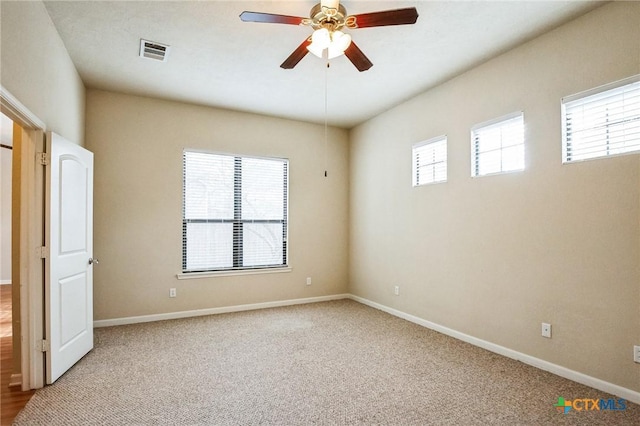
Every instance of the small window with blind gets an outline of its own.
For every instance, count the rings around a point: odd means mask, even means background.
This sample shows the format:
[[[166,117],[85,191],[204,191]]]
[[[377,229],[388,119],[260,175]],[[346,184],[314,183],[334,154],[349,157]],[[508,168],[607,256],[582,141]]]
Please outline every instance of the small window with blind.
[[[640,74],[630,78],[562,99],[563,149],[563,163],[640,152]]]
[[[471,174],[474,177],[500,173],[519,171],[524,170],[525,160],[524,131],[524,119],[522,111],[474,126],[471,130],[472,157]]]
[[[287,265],[288,161],[284,159],[237,156],[185,150],[183,156],[184,167],[183,196],[183,225],[182,268],[184,273],[281,268]]]
[[[445,135],[412,145],[412,163],[413,187],[417,186],[442,182],[446,182],[447,178],[447,139]]]

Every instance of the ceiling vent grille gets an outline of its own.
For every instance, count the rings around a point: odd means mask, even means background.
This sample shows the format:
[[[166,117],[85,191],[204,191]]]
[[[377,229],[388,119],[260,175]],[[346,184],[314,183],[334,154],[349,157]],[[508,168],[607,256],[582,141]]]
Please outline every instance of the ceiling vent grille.
[[[159,43],[141,39],[140,42],[140,57],[142,57],[160,61],[162,62],[166,62],[170,47],[170,46]]]

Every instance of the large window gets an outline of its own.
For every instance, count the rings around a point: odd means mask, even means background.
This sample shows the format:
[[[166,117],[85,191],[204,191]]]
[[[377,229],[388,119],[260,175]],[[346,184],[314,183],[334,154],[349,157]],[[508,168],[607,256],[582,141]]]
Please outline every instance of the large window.
[[[183,253],[182,266],[183,272],[199,272],[284,267],[287,263],[288,161],[283,159],[245,157],[184,150],[183,217]]]
[[[563,163],[640,151],[640,75],[628,79],[579,94],[563,98],[562,103],[563,143]]]
[[[412,149],[412,159],[413,167],[412,171],[413,179],[413,186],[417,186],[431,183],[444,182],[447,180],[447,140],[446,136],[439,137],[415,144]]]
[[[471,130],[472,158],[471,171],[472,176],[479,176],[491,174],[523,170],[525,157],[524,138],[524,120],[522,111],[492,121],[474,126]]]

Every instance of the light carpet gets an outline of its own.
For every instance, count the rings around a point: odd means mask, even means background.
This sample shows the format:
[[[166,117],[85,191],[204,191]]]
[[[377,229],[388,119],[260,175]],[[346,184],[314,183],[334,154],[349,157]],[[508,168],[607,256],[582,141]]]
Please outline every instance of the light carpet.
[[[19,425],[245,425],[264,424],[287,425],[432,425],[542,425],[551,424],[640,425],[640,406],[626,402],[626,410],[570,411],[564,415],[555,408],[559,396],[569,400],[618,398],[457,340],[350,300],[342,300],[306,305],[96,329],[94,349],[54,384],[38,391],[14,422]]]

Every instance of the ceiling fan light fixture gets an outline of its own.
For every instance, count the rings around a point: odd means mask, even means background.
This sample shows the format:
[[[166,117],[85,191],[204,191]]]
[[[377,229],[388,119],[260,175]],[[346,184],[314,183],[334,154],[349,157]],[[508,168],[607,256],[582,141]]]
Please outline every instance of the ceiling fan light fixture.
[[[331,36],[332,40],[328,48],[328,58],[331,59],[342,55],[349,46],[352,40],[351,36],[340,31],[334,31]]]
[[[315,30],[311,37],[312,42],[307,48],[309,52],[320,58],[322,58],[324,50],[330,46],[332,41],[330,31],[326,28],[321,28],[316,30]]]
[[[307,50],[314,55],[320,58],[324,57],[323,56],[323,53],[325,49],[325,48],[320,47],[317,45],[313,43],[308,46],[307,45]]]
[[[325,48],[328,49],[328,59],[332,59],[336,57],[341,56],[351,43],[351,36],[340,31],[330,31],[326,28],[322,28],[317,30],[313,33],[311,38],[312,42],[307,48],[309,52],[322,59]]]
[[[312,43],[319,47],[317,48],[325,49],[330,45],[331,41],[331,34],[327,28],[321,28],[314,31],[312,35]]]

